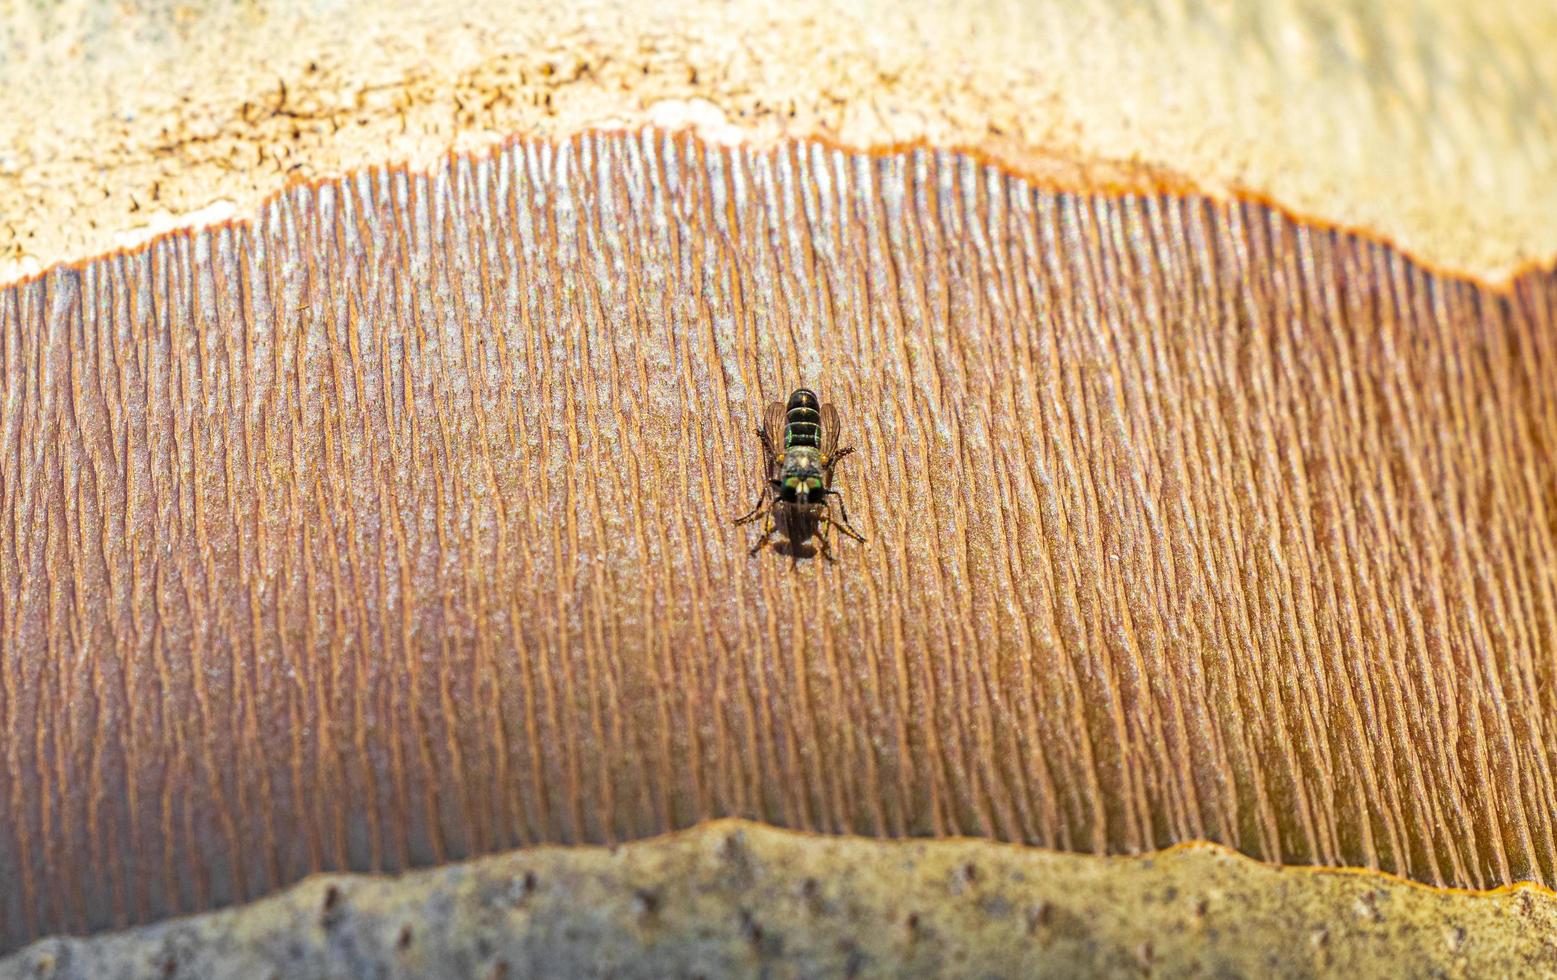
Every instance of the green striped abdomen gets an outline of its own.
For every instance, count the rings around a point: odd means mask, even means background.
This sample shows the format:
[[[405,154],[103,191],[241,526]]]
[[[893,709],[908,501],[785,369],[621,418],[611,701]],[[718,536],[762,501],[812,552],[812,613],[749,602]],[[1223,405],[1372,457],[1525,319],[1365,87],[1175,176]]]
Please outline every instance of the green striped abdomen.
[[[784,448],[802,447],[821,448],[821,419],[817,397],[811,389],[799,388],[792,393],[787,404],[784,437]]]

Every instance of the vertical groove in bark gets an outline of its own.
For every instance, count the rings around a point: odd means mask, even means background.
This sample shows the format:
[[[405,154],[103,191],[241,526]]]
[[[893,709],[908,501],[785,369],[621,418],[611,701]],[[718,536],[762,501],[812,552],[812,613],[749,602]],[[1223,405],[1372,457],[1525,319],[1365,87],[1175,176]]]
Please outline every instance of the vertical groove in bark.
[[[717,149],[652,133],[513,147],[422,175],[386,170],[284,193],[252,223],[175,236],[0,292],[0,923],[0,943],[172,914],[256,895],[318,868],[398,868],[537,841],[624,840],[723,814],[867,835],[972,834],[1100,853],[1206,837],[1280,861],[1378,866],[1433,883],[1557,882],[1553,732],[1557,567],[1554,277],[1527,276],[1507,296],[1427,274],[1387,247],[1291,222],[1259,205],[1051,194],[952,153],[859,156],[806,144],[771,152]],[[755,494],[760,406],[805,381],[839,404],[856,453],[839,474],[867,548],[838,547],[837,565],[746,555],[748,535],[728,525]]]

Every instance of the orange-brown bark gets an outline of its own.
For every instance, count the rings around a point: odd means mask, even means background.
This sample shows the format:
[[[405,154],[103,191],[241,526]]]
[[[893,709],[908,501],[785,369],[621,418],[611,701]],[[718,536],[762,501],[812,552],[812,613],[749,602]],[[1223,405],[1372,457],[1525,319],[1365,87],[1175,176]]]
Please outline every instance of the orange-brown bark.
[[[652,134],[514,146],[494,158],[456,159],[431,176],[382,171],[285,193],[254,222],[172,237],[0,292],[0,795],[13,818],[0,827],[0,941],[138,920],[252,896],[318,868],[399,868],[535,841],[626,840],[722,814],[877,835],[971,834],[1103,853],[1210,837],[1265,859],[1379,866],[1429,882],[1476,886],[1557,878],[1553,630],[1557,627],[1556,278],[1533,273],[1504,295],[1425,272],[1385,246],[1293,223],[1257,204],[1053,194],[951,153],[855,155],[811,145],[745,153]],[[837,565],[745,555],[749,537],[729,524],[755,497],[760,407],[803,381],[840,405],[855,453],[837,478],[868,547],[839,546]]]

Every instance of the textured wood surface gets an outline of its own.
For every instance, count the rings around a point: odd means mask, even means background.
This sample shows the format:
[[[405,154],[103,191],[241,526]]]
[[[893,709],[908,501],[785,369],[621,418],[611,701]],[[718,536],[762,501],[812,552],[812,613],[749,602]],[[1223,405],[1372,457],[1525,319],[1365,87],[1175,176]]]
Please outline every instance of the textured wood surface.
[[[831,832],[982,835],[1083,851],[1130,851],[1201,837],[1286,862],[1373,865],[1435,883],[1556,882],[1557,646],[1557,278],[1526,276],[1507,295],[1428,275],[1385,247],[1290,222],[1257,205],[1051,194],[951,153],[855,156],[813,145],[746,154],[650,134],[514,146],[494,158],[455,158],[432,176],[383,171],[282,195],[255,223],[172,237],[0,292],[0,830],[0,935],[7,946],[42,932],[136,921],[253,896],[319,868],[400,868],[534,841],[621,841],[727,813]],[[856,453],[837,477],[868,546],[841,546],[836,566],[745,554],[751,536],[728,525],[755,497],[760,406],[803,381],[839,403]]]

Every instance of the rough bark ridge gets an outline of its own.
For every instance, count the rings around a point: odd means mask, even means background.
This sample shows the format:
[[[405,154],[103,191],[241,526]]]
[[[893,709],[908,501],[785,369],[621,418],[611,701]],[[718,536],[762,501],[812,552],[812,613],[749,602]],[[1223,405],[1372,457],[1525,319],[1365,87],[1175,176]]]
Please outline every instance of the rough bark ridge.
[[[1506,295],[1429,275],[1386,247],[1291,223],[1257,205],[1049,194],[955,154],[853,155],[807,144],[775,152],[724,150],[651,133],[515,145],[494,157],[454,158],[430,176],[381,171],[280,196],[253,223],[175,236],[0,292],[0,800],[0,941],[150,918],[255,895],[319,868],[398,868],[537,841],[623,840],[729,813],[801,828],[874,834],[972,834],[1103,853],[1205,837],[1281,861],[1382,866],[1424,881],[1478,886],[1557,877],[1553,738],[1557,552],[1557,281],[1528,275]],[[872,540],[830,564],[745,555],[749,536],[728,526],[755,495],[760,406],[803,381],[839,404],[857,453],[839,471],[854,520]]]
[[[218,980],[284,977],[399,980],[530,977],[602,978],[727,977],[1137,977],[1502,977],[1550,975],[1557,966],[1557,895],[1535,886],[1469,893],[1430,889],[1380,875],[1267,866],[1202,842],[1134,858],[1100,858],[969,840],[895,841],[804,834],[727,820],[616,847],[536,847],[385,879],[342,875],[316,876],[277,895],[242,907],[82,939],[51,937],[0,961],[0,980],[166,980],[171,976]]]

